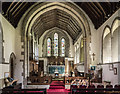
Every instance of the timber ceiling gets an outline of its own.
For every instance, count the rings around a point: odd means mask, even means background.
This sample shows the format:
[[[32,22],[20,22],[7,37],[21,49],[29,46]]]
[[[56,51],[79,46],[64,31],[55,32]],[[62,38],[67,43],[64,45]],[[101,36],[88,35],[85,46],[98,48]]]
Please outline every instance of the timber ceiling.
[[[32,28],[34,31],[34,32],[38,33],[38,30],[40,30],[40,27],[42,31],[49,29],[53,27],[58,27],[68,32],[69,36],[70,35],[74,40],[78,34],[79,34],[81,30],[79,26],[78,25],[77,21],[71,17],[71,16],[60,10],[56,9],[50,11],[45,13],[38,18]],[[116,11],[120,8],[120,3],[118,2],[75,2],[76,6],[77,5],[84,10],[84,11],[89,17],[93,23],[95,27],[95,29],[97,29]],[[35,2],[2,2],[2,13],[5,17],[15,28],[17,27],[18,23],[22,16]],[[39,34],[41,36],[43,32]],[[42,19],[42,23],[41,21]]]
[[[75,19],[70,15],[69,15],[63,11],[58,9],[53,9],[55,10],[51,10],[43,14],[37,18],[32,28],[33,31],[40,36],[44,33],[44,31],[48,30],[54,27],[57,27],[62,29],[66,31],[67,31],[67,33],[72,37],[70,38],[74,39],[78,36],[76,35],[79,35],[81,31],[81,29],[79,25]]]

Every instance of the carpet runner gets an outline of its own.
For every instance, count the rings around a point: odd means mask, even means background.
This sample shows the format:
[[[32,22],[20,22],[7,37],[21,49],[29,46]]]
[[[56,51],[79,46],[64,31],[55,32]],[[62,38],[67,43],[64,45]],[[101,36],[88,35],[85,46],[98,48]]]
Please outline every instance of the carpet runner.
[[[47,90],[47,94],[69,94],[70,92],[70,90],[65,89],[65,83],[64,85],[63,81],[52,81],[52,83],[50,85],[49,89]]]

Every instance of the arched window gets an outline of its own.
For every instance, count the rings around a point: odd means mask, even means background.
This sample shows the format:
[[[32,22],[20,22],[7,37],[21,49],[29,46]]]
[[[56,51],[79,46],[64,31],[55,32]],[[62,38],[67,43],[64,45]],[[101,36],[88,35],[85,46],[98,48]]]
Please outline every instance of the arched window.
[[[62,38],[61,43],[61,48],[62,56],[65,56],[65,40],[66,39]]]
[[[54,56],[58,56],[58,34],[56,32],[54,35]]]
[[[47,56],[51,56],[51,39],[49,37],[47,40]]]

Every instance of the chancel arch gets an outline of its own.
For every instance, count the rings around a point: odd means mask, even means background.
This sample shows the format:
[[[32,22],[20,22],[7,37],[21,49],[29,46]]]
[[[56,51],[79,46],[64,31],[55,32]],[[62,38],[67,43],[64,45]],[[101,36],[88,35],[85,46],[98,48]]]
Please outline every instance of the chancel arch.
[[[111,30],[109,26],[106,26],[103,33],[103,63],[110,63],[111,61]]]
[[[28,43],[29,45],[29,38],[28,38],[31,32],[34,32],[35,36],[38,35],[37,41],[38,40],[42,37],[41,36],[45,34],[45,33],[53,28],[58,28],[62,30],[60,31],[57,30],[56,32],[58,35],[63,34],[63,31],[68,34],[71,39],[72,40],[70,40],[64,36],[63,36],[65,40],[65,57],[71,58],[69,52],[70,54],[70,47],[72,48],[74,48],[70,46],[70,44],[73,45],[75,44],[77,40],[81,35],[81,32],[84,38],[84,54],[85,52],[84,63],[85,71],[87,74],[88,68],[88,64],[90,60],[89,59],[89,55],[88,51],[85,51],[85,50],[89,50],[90,34],[90,29],[87,18],[85,16],[81,9],[76,6],[75,4],[71,3],[66,3],[66,4],[58,2],[54,3],[43,3],[38,6],[34,6],[34,8],[30,10],[26,16],[25,17],[22,33],[23,33],[22,36],[24,39],[25,48],[24,49],[25,53],[24,60],[24,70],[30,69],[29,68],[25,67],[25,63],[29,64],[29,56],[27,52],[28,49],[29,51]],[[40,41],[42,42],[41,52],[38,53],[42,53],[40,58],[43,58],[44,56],[44,63],[47,67],[47,61],[46,57],[47,55],[47,38],[51,38],[51,56],[54,56],[54,52],[52,43],[54,42],[53,39],[53,34],[49,35],[51,36],[45,37],[44,41]],[[79,63],[80,55],[79,57],[80,48],[78,48],[76,62],[78,63]],[[61,43],[59,40],[58,45],[58,49],[62,48],[61,47]],[[58,50],[58,56],[62,57],[61,56],[61,50]],[[25,70],[25,72],[25,79],[28,75]],[[73,51],[71,56],[75,56],[72,54],[74,53]],[[52,32],[53,31],[49,32],[48,33],[48,34]],[[46,70],[47,69],[43,70],[46,71]],[[42,7],[39,6],[41,5]],[[60,41],[59,37],[58,38]],[[72,4],[72,8],[71,6]],[[38,55],[37,57],[39,57]],[[45,4],[47,5],[44,5]],[[69,42],[70,41],[72,42]],[[39,48],[39,45],[38,46]],[[77,61],[78,59],[78,62]]]

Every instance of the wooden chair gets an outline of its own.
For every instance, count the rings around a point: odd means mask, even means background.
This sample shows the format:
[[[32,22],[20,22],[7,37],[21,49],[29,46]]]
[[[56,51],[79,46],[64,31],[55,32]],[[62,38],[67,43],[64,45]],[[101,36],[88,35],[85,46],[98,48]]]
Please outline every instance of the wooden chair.
[[[114,88],[120,89],[120,85],[115,85]]]
[[[96,91],[98,92],[104,92],[104,86],[102,85],[98,85],[97,88],[98,89],[100,89]]]
[[[102,85],[98,85],[97,88],[102,88],[103,90],[104,86]]]
[[[86,86],[80,85],[80,87],[78,87],[83,89],[84,88],[85,90]]]
[[[94,85],[90,85],[88,86],[88,91],[85,92],[93,93],[97,91],[91,90],[91,89],[95,89],[95,86]],[[90,90],[89,90],[90,89]]]
[[[107,85],[106,88],[111,88],[112,90],[113,86],[111,85]]]

